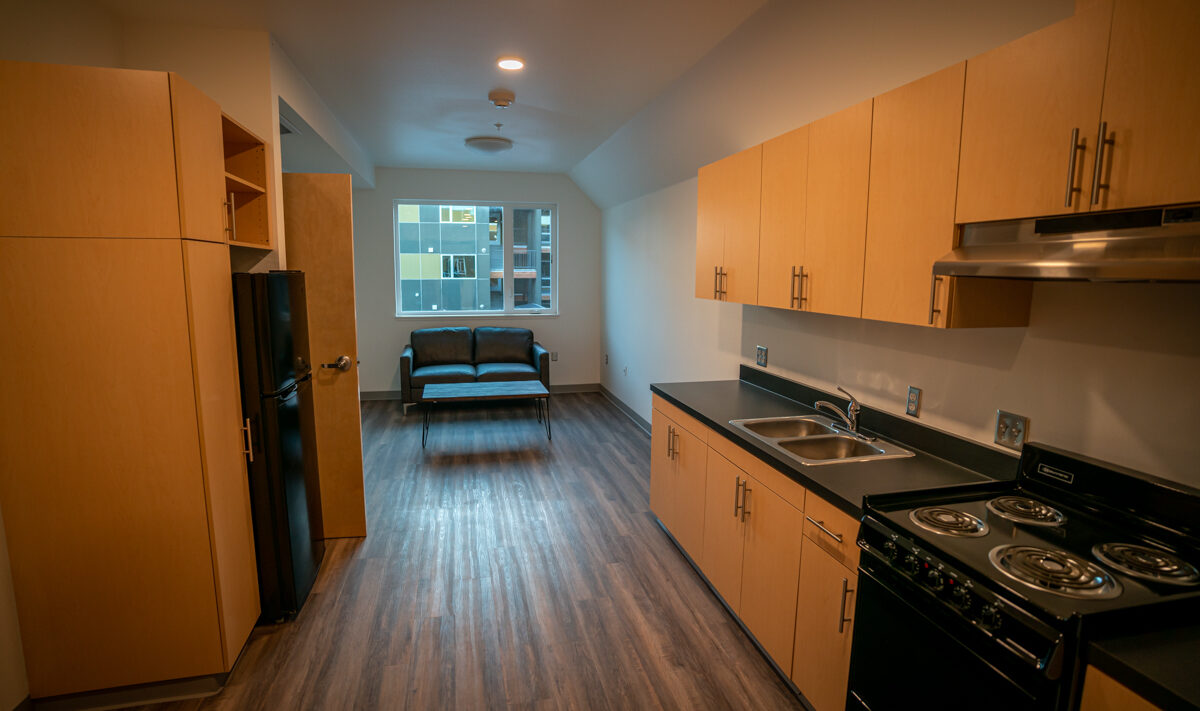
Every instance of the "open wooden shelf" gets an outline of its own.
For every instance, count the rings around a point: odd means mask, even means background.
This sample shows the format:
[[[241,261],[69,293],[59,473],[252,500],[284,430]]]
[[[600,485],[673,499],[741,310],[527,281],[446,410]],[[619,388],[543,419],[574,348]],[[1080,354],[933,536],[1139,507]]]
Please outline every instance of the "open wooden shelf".
[[[269,251],[274,248],[268,244],[255,243],[230,240],[226,243],[232,247],[238,247],[252,249],[262,251]]]
[[[233,224],[227,226],[228,244],[262,250],[269,250],[273,247],[270,232],[270,206],[266,188],[268,181],[268,154],[267,143],[229,116],[222,114],[222,135],[224,152],[225,188],[228,201],[226,206]]]
[[[265,194],[266,190],[262,187],[230,173],[225,172],[225,188],[226,192],[250,194]]]

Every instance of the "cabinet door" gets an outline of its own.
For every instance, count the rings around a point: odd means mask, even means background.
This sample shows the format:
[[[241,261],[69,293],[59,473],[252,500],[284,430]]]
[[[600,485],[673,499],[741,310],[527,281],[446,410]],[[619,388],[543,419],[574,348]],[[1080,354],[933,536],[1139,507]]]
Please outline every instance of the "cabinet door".
[[[674,535],[673,498],[672,492],[675,488],[675,461],[668,451],[672,446],[673,429],[671,421],[660,411],[656,409],[652,411],[650,504],[651,509],[667,529]]]
[[[1079,707],[1080,711],[1158,711],[1158,707],[1148,701],[1094,666],[1089,665],[1086,670],[1082,695]]]
[[[1195,119],[1200,110],[1200,4],[1192,0],[1117,0],[1113,18],[1102,116],[1113,144],[1107,147],[1100,181],[1110,187],[1100,189],[1097,210],[1200,201],[1200,134]]]
[[[817,711],[829,711],[845,708],[852,634],[852,618],[854,607],[854,591],[857,585],[857,575],[843,566],[805,537],[799,577],[792,680]]]
[[[1074,16],[967,61],[956,221],[960,223],[1082,212],[1087,210],[1090,185],[1084,185],[1095,157],[1095,132],[1100,113],[1113,0],[1077,0]],[[1076,129],[1083,148],[1077,150],[1070,139]]]
[[[170,98],[166,73],[0,61],[0,180],[0,236],[35,237],[180,237]]]
[[[735,511],[740,495],[739,482],[749,479],[745,473],[709,447],[707,454],[706,494],[701,569],[726,602],[735,612],[739,610],[744,537],[744,525]]]
[[[807,310],[836,315],[860,317],[861,310],[870,154],[872,101],[868,100],[810,124],[805,243]]]
[[[759,261],[759,235],[760,221],[762,146],[758,145],[733,155],[720,162],[724,175],[723,212],[725,219],[724,223],[723,266],[725,270],[723,300],[736,303],[755,304],[757,300]]]
[[[740,617],[781,669],[791,669],[796,611],[797,584],[801,561],[802,513],[755,479],[751,478],[745,495],[747,514],[742,572]]]
[[[758,305],[779,308],[800,308],[800,279],[797,275],[804,264],[804,241],[809,128],[805,126],[766,142],[762,148],[761,216],[759,250]]]
[[[244,450],[231,273],[227,245],[183,240],[189,323],[192,336],[192,357],[203,465],[210,522],[219,615],[222,631],[225,671],[232,668],[260,613],[260,607],[248,481]]]
[[[0,491],[31,696],[40,697],[218,673],[224,671],[201,459],[181,242],[176,240],[35,238],[0,240],[0,323],[4,324],[0,361],[20,376],[4,378],[0,394]]]
[[[174,138],[176,179],[178,184],[181,237],[225,244],[228,212],[225,208],[226,193],[225,188],[221,112],[218,104],[195,87],[172,72],[169,77]]]
[[[675,441],[673,450],[676,462],[672,508],[675,527],[673,531],[676,539],[694,560],[698,560],[703,547],[707,462],[707,444],[696,436],[676,425],[674,429]]]
[[[724,245],[723,184],[724,175],[719,162],[699,168],[698,174],[697,207],[696,268],[695,294],[697,298],[717,299],[717,272],[721,266]]]
[[[864,318],[919,325],[929,325],[932,314],[931,295],[932,264],[954,247],[954,212],[965,63],[960,63],[875,98],[872,131],[868,214],[862,312]]]

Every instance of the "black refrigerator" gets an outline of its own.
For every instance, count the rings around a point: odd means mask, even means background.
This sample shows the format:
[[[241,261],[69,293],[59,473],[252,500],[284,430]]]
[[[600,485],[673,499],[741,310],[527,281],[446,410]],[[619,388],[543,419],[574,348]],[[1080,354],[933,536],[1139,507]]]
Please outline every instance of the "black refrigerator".
[[[269,624],[296,616],[315,582],[324,551],[319,485],[317,476],[311,389],[312,372],[309,355],[304,274],[298,271],[274,271],[265,273],[234,273],[233,278],[243,413],[250,421],[252,438],[248,467],[261,608],[260,624]]]

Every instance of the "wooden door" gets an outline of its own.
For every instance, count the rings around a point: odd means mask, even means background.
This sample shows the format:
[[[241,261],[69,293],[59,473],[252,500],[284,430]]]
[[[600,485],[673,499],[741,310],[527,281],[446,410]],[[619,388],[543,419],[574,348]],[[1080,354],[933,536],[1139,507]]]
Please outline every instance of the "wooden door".
[[[671,534],[676,535],[674,523],[673,509],[674,491],[676,487],[675,476],[676,465],[671,453],[674,432],[673,423],[659,409],[653,409],[652,414],[650,503],[651,509]]]
[[[228,220],[226,207],[221,111],[217,103],[177,75],[172,72],[169,77],[175,157],[175,168],[179,199],[180,233],[183,238],[223,243],[227,241],[225,228]]]
[[[868,100],[810,124],[805,243],[807,310],[821,313],[859,317],[861,312],[870,156],[872,101]]]
[[[1077,0],[1074,16],[967,61],[956,221],[960,223],[1074,213],[1088,210],[1090,168],[1095,156],[1097,123],[1100,115],[1113,0]],[[1075,150],[1070,139],[1075,129],[1082,148]],[[1074,170],[1069,174],[1071,154],[1075,153]],[[1073,191],[1067,205],[1068,180]]]
[[[0,171],[0,236],[37,237],[180,237],[170,97],[166,73],[128,70],[0,61]]]
[[[954,217],[962,101],[965,61],[874,98],[870,174],[862,314],[863,318],[930,326],[932,263],[954,248],[955,227]]]
[[[176,240],[32,238],[0,240],[0,324],[0,363],[10,375],[0,382],[0,491],[31,696],[40,697],[218,673],[224,670],[201,460],[181,242]]]
[[[1195,0],[1117,0],[1113,18],[1102,116],[1113,144],[1107,147],[1100,181],[1110,187],[1100,189],[1098,210],[1200,201],[1200,135],[1195,118],[1200,111],[1200,6]]]
[[[809,127],[805,126],[766,142],[762,148],[761,214],[759,249],[758,305],[779,308],[800,308],[798,271],[804,267],[804,237],[806,210],[806,190],[809,143]]]
[[[284,173],[282,182],[288,267],[305,272],[310,350],[314,368],[313,395],[324,538],[366,536],[366,529],[356,327],[351,177],[344,174],[316,174]],[[348,359],[348,369],[326,368],[343,356]]]
[[[759,244],[762,146],[759,145],[732,155],[720,162],[723,172],[723,192],[724,236],[722,264],[725,271],[723,301],[755,305],[757,301],[759,258]]]
[[[185,240],[183,246],[189,322],[192,344],[192,370],[195,387],[212,550],[225,670],[231,669],[260,614],[260,607],[247,469],[244,450],[231,273],[228,248],[223,244]]]
[[[719,162],[700,167],[698,173],[697,208],[696,267],[695,294],[697,298],[717,299],[717,271],[722,266],[724,243],[724,217],[722,209],[723,172]]]
[[[699,560],[703,546],[707,461],[707,446],[704,441],[678,426],[674,426],[675,440],[673,450],[675,461],[673,503],[671,508],[674,521],[673,533],[676,539],[694,560]]]
[[[744,534],[745,526],[734,512],[739,494],[738,482],[749,479],[744,472],[709,447],[707,454],[707,469],[705,507],[701,569],[726,602],[735,612],[739,610]]]
[[[751,478],[746,497],[747,516],[742,573],[740,617],[781,669],[791,669],[796,612],[797,582],[800,568],[803,514],[756,479]]]
[[[804,537],[798,588],[792,680],[817,711],[831,711],[845,708],[853,624],[854,592],[857,586],[857,575],[840,564],[813,543],[808,537]]]

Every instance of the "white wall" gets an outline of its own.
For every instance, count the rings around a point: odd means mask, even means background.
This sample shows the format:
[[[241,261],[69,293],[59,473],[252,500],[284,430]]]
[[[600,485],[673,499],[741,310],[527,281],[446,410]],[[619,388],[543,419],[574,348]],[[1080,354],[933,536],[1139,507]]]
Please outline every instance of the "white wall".
[[[831,391],[841,384],[870,406],[902,415],[908,385],[924,390],[921,422],[988,444],[997,408],[1031,417],[1030,438],[1200,487],[1200,440],[1187,432],[1200,417],[1200,285],[1049,283],[1035,285],[1030,327],[949,331],[711,301],[693,298],[697,185],[694,179],[604,211],[605,309],[604,346],[612,356],[601,383],[646,419],[650,418],[649,383],[736,378],[738,363],[753,363],[756,344],[769,347],[769,371]]]
[[[400,390],[399,359],[412,329],[447,325],[527,327],[534,331],[535,339],[560,356],[551,366],[552,385],[597,384],[600,378],[600,212],[566,175],[554,174],[377,168],[375,190],[354,190],[356,296],[361,390],[367,393]],[[395,309],[393,202],[394,198],[558,203],[559,242],[558,246],[559,316],[545,316],[458,318],[396,318]]]

